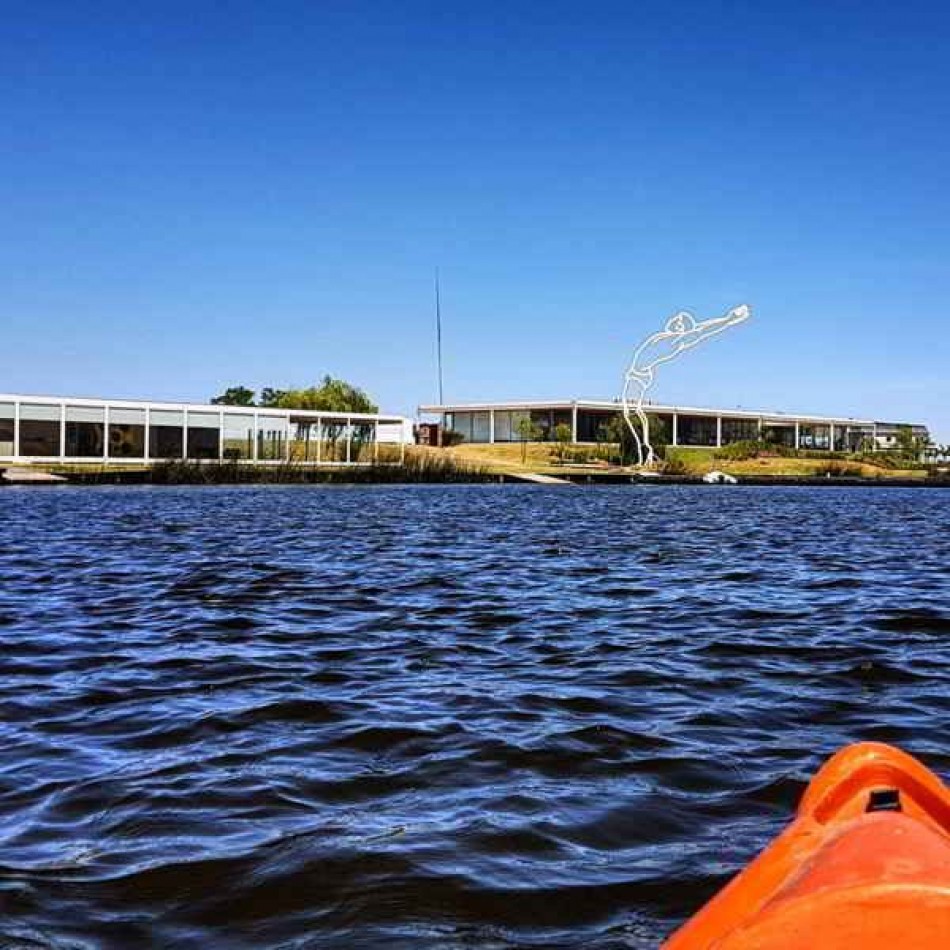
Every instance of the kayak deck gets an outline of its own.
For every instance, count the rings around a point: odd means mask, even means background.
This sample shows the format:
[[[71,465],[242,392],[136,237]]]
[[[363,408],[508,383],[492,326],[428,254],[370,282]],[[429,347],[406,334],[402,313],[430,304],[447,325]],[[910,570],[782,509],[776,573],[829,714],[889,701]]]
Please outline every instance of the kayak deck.
[[[665,950],[733,950],[811,948],[826,950],[891,947],[912,950],[950,946],[950,794],[937,776],[909,755],[882,743],[860,743],[841,750],[818,772],[806,791],[794,822],[740,874],[667,941]]]

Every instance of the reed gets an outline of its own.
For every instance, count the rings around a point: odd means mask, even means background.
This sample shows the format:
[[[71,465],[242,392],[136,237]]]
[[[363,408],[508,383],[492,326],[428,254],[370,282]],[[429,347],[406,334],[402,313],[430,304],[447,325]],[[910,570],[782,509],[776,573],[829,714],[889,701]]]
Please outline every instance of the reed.
[[[490,481],[496,478],[484,467],[465,462],[443,454],[407,453],[403,462],[355,466],[317,467],[290,461],[275,465],[240,464],[233,461],[216,462],[168,461],[157,464],[146,472],[144,482],[151,484],[177,485],[192,484],[336,484],[421,483],[461,483]]]

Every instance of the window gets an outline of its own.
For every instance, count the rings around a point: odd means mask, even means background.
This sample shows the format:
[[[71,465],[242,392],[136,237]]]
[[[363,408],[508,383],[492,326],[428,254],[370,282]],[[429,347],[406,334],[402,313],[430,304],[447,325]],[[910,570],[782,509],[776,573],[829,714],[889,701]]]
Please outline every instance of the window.
[[[216,413],[189,412],[187,419],[187,458],[192,459],[219,459],[220,424],[220,415]]]
[[[758,421],[754,419],[723,418],[722,425],[722,440],[723,444],[742,441],[755,441],[759,439],[759,430]]]
[[[827,450],[830,446],[830,428],[826,425],[811,425],[801,424],[799,431],[799,447],[807,449],[812,449]]]
[[[471,441],[478,443],[488,443],[490,440],[490,412],[475,412],[471,414],[472,424],[472,428]]]
[[[468,412],[457,412],[452,415],[452,429],[463,437],[464,441],[472,442],[472,413]]]
[[[184,415],[183,411],[155,410],[150,411],[149,452],[150,457],[158,459],[182,459],[184,455]]]
[[[105,454],[105,407],[89,407],[67,406],[65,410],[65,453],[66,457],[91,458],[103,458]]]
[[[223,450],[224,459],[253,459],[254,443],[254,416],[250,414],[226,414],[224,415]]]
[[[509,411],[496,411],[494,415],[494,436],[496,442],[510,442],[517,439],[517,434],[514,432],[512,422],[512,413]]]
[[[258,429],[257,433],[258,445],[258,460],[278,460],[284,458],[284,452],[288,434],[288,420],[282,416],[272,416],[260,415],[258,419]]]
[[[15,406],[11,403],[0,403],[0,457],[11,457],[15,455],[14,439],[15,431]]]
[[[113,458],[145,458],[145,411],[141,409],[128,409],[112,408],[109,415],[109,428],[108,455]]]
[[[62,410],[60,405],[20,404],[20,437],[19,456],[58,457],[61,453],[61,418]]]
[[[699,416],[679,415],[677,422],[677,441],[679,445],[688,446],[715,446],[717,442],[717,418]]]
[[[764,424],[762,430],[762,440],[777,445],[794,448],[795,444],[795,431],[793,425],[783,424]]]

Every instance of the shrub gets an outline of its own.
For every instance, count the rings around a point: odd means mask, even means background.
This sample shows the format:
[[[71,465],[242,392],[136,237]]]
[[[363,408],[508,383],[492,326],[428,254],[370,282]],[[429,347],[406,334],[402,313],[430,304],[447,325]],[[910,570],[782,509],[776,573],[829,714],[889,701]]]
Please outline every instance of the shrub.
[[[660,471],[663,475],[678,476],[683,476],[691,474],[690,466],[682,459],[676,456],[672,456],[664,461]]]
[[[861,477],[864,473],[859,465],[848,465],[836,460],[831,460],[815,468],[815,475],[827,477]]]
[[[756,458],[761,454],[772,451],[776,448],[768,443],[752,440],[743,440],[723,445],[714,454],[714,458],[735,461],[742,461]]]

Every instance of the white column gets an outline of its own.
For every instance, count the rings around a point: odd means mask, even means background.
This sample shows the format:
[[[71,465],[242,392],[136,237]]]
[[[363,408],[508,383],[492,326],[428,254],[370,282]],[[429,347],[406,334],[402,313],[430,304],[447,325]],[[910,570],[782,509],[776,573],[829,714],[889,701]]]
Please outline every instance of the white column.
[[[575,401],[572,405],[572,421],[571,425],[572,431],[572,443],[576,444],[578,441],[578,407]]]
[[[103,462],[108,462],[109,458],[109,434],[111,414],[109,405],[107,403],[104,407],[103,437],[104,441],[103,448]]]
[[[794,425],[794,446],[797,451],[800,447],[800,424],[797,420]]]
[[[757,420],[757,432],[758,440],[762,442],[763,420],[760,416]]]
[[[374,464],[377,464],[379,459],[379,435],[378,431],[379,425],[379,420],[377,420],[372,424],[373,440],[373,460]]]
[[[188,411],[187,407],[183,407],[182,413],[183,411],[182,450],[182,459],[187,460],[189,455],[188,434]]]
[[[720,415],[716,417],[717,426],[716,439],[716,444],[717,448],[722,447],[722,416]]]
[[[20,402],[18,398],[14,403],[14,442],[12,455],[16,458],[20,458]]]
[[[495,439],[495,409],[489,409],[489,443],[494,445]]]
[[[283,454],[285,463],[290,461],[292,423],[288,415],[286,421],[286,426],[284,430],[284,450]]]
[[[829,451],[835,451],[835,427],[834,423],[829,423]]]
[[[145,410],[144,437],[144,445],[143,462],[147,465],[150,461],[150,439],[151,417],[151,408],[146,405]]]
[[[252,458],[255,462],[259,460],[259,435],[258,414],[255,410],[253,414],[253,430],[252,445],[253,449],[252,454]]]
[[[674,447],[678,446],[678,413],[674,411],[672,418],[672,444]]]
[[[60,405],[61,414],[60,423],[60,450],[59,455],[61,461],[65,458],[66,444],[66,408],[65,403]]]
[[[224,412],[222,409],[219,413],[219,439],[218,460],[221,461],[224,459],[224,438],[225,434],[224,429]]]
[[[322,456],[322,442],[324,429],[323,418],[324,417],[318,416],[316,426],[317,424],[317,452],[316,461],[318,465],[321,464]]]
[[[351,461],[352,435],[352,419],[347,417],[346,424],[346,463],[350,465]]]

